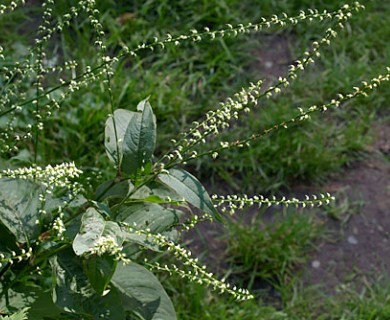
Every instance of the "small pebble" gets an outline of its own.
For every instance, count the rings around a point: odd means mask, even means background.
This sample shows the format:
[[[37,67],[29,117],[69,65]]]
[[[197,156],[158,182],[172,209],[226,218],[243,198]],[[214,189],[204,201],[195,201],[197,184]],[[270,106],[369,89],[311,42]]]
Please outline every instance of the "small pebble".
[[[273,62],[271,61],[266,61],[265,64],[266,69],[269,69],[273,67]]]
[[[352,244],[353,245],[357,245],[358,243],[358,241],[356,237],[352,235],[347,238],[348,243]]]
[[[319,268],[321,264],[320,261],[316,260],[315,260],[313,261],[312,262],[312,267],[316,269],[318,269]]]

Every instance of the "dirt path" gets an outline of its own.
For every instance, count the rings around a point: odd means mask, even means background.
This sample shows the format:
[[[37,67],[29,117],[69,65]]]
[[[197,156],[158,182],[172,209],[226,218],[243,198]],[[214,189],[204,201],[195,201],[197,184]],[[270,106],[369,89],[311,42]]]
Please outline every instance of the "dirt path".
[[[352,207],[343,214],[351,217],[345,225],[339,223],[331,226],[333,240],[320,244],[317,251],[312,255],[306,271],[304,277],[308,284],[317,284],[322,285],[329,291],[334,292],[338,285],[351,282],[355,284],[374,281],[380,276],[390,277],[390,166],[390,124],[383,123],[376,127],[377,136],[369,155],[365,160],[357,163],[335,179],[327,184],[324,189],[333,192],[345,190],[348,203],[357,202],[363,204],[358,213],[354,213]]]

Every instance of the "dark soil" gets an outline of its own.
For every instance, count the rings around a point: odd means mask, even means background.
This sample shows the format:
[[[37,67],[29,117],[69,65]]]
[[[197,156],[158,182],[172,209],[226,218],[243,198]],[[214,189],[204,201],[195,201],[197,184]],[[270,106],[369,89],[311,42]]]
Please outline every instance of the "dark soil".
[[[338,177],[328,183],[323,189],[333,192],[344,190],[349,203],[362,202],[362,207],[359,213],[345,212],[352,215],[346,224],[337,224],[332,226],[333,241],[324,242],[318,246],[318,251],[313,254],[304,276],[308,284],[321,284],[332,293],[339,284],[349,282],[360,283],[376,279],[380,276],[390,277],[390,165],[389,157],[390,146],[390,125],[387,123],[377,124],[375,142],[366,158],[345,171]]]
[[[280,76],[285,76],[288,70],[288,66],[292,63],[291,44],[291,37],[283,34],[261,37],[260,42],[261,48],[253,52],[254,62],[250,65],[251,70],[255,70],[257,74],[257,79],[266,79],[265,83],[265,87],[268,87],[276,79]],[[268,49],[272,48],[272,50]]]

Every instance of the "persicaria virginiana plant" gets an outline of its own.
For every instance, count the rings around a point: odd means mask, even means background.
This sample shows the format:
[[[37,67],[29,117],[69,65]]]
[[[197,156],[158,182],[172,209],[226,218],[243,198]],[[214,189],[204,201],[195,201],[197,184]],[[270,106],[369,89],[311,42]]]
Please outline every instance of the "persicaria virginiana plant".
[[[243,114],[252,112],[269,98],[282,93],[320,54],[322,48],[329,45],[352,15],[364,7],[357,2],[342,6],[334,12],[302,11],[295,16],[277,15],[249,24],[230,25],[217,29],[192,30],[182,35],[168,34],[162,38],[155,37],[133,48],[121,42],[119,50],[112,50],[105,40],[105,29],[101,22],[101,15],[94,0],[76,1],[67,14],[59,16],[54,15],[56,3],[52,0],[44,0],[42,4],[41,22],[36,31],[37,36],[26,55],[16,61],[9,53],[9,48],[0,46],[0,153],[6,168],[0,172],[0,312],[9,319],[19,319],[26,316],[30,319],[176,319],[174,306],[153,272],[163,271],[209,287],[219,293],[231,295],[238,300],[253,299],[253,294],[244,288],[237,288],[214,276],[180,243],[180,234],[207,220],[222,224],[225,218],[248,206],[323,206],[335,199],[329,194],[308,196],[304,199],[267,198],[261,195],[252,197],[246,195],[210,196],[197,178],[184,169],[187,163],[200,157],[211,157],[218,160],[218,155],[229,148],[245,148],[254,143],[261,143],[261,137],[310,119],[312,113],[327,112],[358,96],[366,96],[383,83],[390,80],[390,67],[385,73],[341,93],[322,105],[299,107],[295,117],[260,132],[253,132],[237,141],[220,141],[219,147],[207,148],[208,142],[215,139]],[[125,58],[130,59],[187,43],[211,42],[217,39],[306,23],[321,23],[325,21],[332,23],[320,39],[315,40],[307,51],[289,67],[288,73],[271,86],[263,87],[263,80],[255,81],[216,106],[211,106],[206,114],[172,142],[171,150],[161,156],[155,156],[157,120],[148,98],[125,109],[117,107],[111,86],[117,63]],[[110,110],[104,130],[104,148],[117,174],[97,188],[93,197],[86,191],[88,187],[80,177],[87,174],[76,166],[77,162],[54,164],[40,163],[40,140],[48,120],[62,115],[62,103],[72,94],[97,82],[106,88]],[[71,60],[53,64],[47,49],[54,40],[79,19],[86,20],[95,33],[91,45],[96,46],[97,64],[80,67],[79,62]],[[34,161],[31,166],[15,166],[12,161],[26,145],[34,153]],[[24,4],[23,0],[0,5],[0,19]],[[178,264],[165,265],[147,257],[169,252]]]

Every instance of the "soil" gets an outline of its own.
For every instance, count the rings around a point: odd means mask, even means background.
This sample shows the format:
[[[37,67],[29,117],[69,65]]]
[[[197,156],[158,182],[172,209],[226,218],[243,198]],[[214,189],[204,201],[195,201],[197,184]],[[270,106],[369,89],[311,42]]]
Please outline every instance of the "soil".
[[[310,254],[307,264],[299,266],[297,271],[302,275],[302,280],[306,286],[317,285],[322,287],[324,291],[330,294],[336,293],[339,286],[348,284],[358,287],[362,284],[373,283],[381,277],[390,278],[390,122],[378,120],[373,129],[375,136],[373,144],[368,149],[365,157],[344,170],[341,174],[332,178],[320,188],[310,185],[300,185],[291,189],[295,191],[292,196],[322,192],[328,192],[341,195],[339,200],[346,207],[340,220],[326,218],[325,223],[329,232],[327,237],[317,244],[317,249]],[[225,231],[223,226],[215,223],[201,223],[196,229],[189,232],[185,238],[191,251],[196,255],[214,272],[226,272],[227,265],[223,256],[226,245],[222,239]],[[290,53],[290,38],[281,35],[264,38],[264,48],[254,52],[255,57],[253,67],[270,80],[266,82],[267,87],[280,76],[286,73],[287,67],[292,61]],[[210,190],[227,192],[226,187],[223,183],[217,183]],[[255,210],[244,213],[251,216]],[[278,208],[271,208],[271,215]],[[272,52],[267,51],[267,48],[273,48]]]
[[[257,70],[253,72],[262,75],[255,78],[257,79],[266,79],[263,87],[267,87],[273,83],[280,76],[285,76],[288,71],[288,66],[292,63],[293,59],[291,52],[291,37],[283,34],[265,36],[260,39],[260,49],[253,52],[253,57],[254,59],[250,66],[250,70]],[[268,49],[272,48],[272,50]]]
[[[322,243],[318,246],[318,250],[311,255],[310,263],[306,267],[304,278],[308,284],[322,284],[327,291],[334,292],[340,284],[351,283],[358,285],[367,282],[375,281],[381,276],[390,278],[390,166],[389,156],[390,146],[390,124],[382,123],[376,126],[376,139],[366,159],[357,163],[343,172],[343,174],[328,183],[324,189],[334,193],[345,189],[348,202],[362,202],[362,207],[359,213],[347,212],[352,215],[346,225],[338,224],[331,227],[334,240]]]

